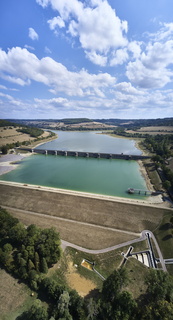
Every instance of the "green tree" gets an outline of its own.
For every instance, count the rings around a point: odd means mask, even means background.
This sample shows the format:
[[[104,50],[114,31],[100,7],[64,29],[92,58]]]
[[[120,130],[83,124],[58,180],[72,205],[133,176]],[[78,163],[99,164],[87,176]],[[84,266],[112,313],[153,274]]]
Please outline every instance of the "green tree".
[[[41,231],[39,238],[38,243],[36,247],[36,251],[38,252],[40,257],[44,257],[46,260],[48,265],[51,265],[57,262],[61,255],[60,240],[59,234],[56,232],[55,228],[51,228],[49,229],[45,229]]]
[[[13,249],[11,245],[10,244],[6,244],[2,247],[4,248],[0,248],[0,262],[8,271],[12,271],[13,267],[13,262],[12,249]]]
[[[172,301],[170,304],[168,301],[164,300],[160,300],[156,302],[152,302],[146,305],[143,305],[141,312],[139,315],[140,319],[143,320],[172,320],[173,318],[173,305]]]
[[[98,319],[101,320],[105,320],[103,319],[110,320],[114,319],[117,320],[130,320],[134,319],[135,314],[136,310],[136,303],[131,294],[126,291],[122,291],[123,287],[128,283],[128,278],[126,270],[122,268],[116,271],[115,271],[104,281],[103,286],[101,299],[99,305],[100,303]]]
[[[167,300],[168,302],[173,301],[173,277],[168,274],[169,273],[164,272],[161,270],[157,270],[151,269],[146,279],[146,284],[148,285],[147,292],[149,301],[153,301],[154,302],[160,300]]]
[[[27,233],[27,232],[23,224],[21,223],[17,223],[16,225],[11,228],[9,232],[9,236],[11,239],[11,241],[17,245],[18,245],[22,244],[25,240]]]
[[[68,292],[67,291],[63,291],[63,292],[60,296],[58,301],[57,308],[55,312],[55,319],[63,320],[64,319],[69,320],[73,320],[71,315],[70,314],[69,309],[70,297]]]
[[[165,180],[162,184],[165,189],[168,190],[169,190],[171,186],[171,182],[167,180]]]
[[[93,298],[90,298],[87,304],[87,309],[88,313],[87,320],[91,320],[95,319],[98,314],[98,306],[96,302]]]
[[[30,245],[26,247],[26,249],[28,253],[28,257],[33,260],[34,260],[35,252],[35,247],[32,245]]]
[[[70,314],[72,315],[73,319],[78,320],[82,320],[86,318],[86,314],[84,304],[84,299],[80,296],[79,295],[76,290],[72,290],[69,292],[70,296],[70,302],[69,306]]]
[[[48,320],[48,314],[45,306],[42,306],[42,305],[41,301],[37,299],[38,300],[35,300],[33,304],[29,310],[28,311],[25,317],[26,320]]]
[[[46,274],[48,272],[48,268],[47,263],[45,258],[43,257],[41,260],[40,266],[40,270],[41,272]]]
[[[18,219],[17,219],[13,217],[4,209],[0,207],[0,235],[1,239],[7,237],[9,234],[10,229],[14,226],[19,222]]]
[[[9,149],[7,145],[3,145],[1,148],[2,155],[3,154],[7,154]]]
[[[102,295],[104,299],[104,301],[113,301],[122,289],[127,283],[128,282],[128,278],[126,270],[124,268],[120,268],[122,269],[116,270],[104,281],[102,291]]]
[[[9,253],[11,253],[13,249],[12,245],[10,243],[6,243],[3,247],[4,252]]]
[[[28,271],[32,271],[30,270],[35,269],[35,267],[31,259],[29,259],[28,262]]]
[[[27,231],[27,241],[26,239],[27,245],[34,245],[38,240],[41,230],[41,229],[36,226],[33,224],[32,224],[28,226]]]
[[[39,256],[37,252],[35,252],[34,257],[34,262],[36,271],[39,271],[40,265],[40,260]],[[45,273],[47,273],[46,271]],[[47,270],[48,272],[48,269]]]

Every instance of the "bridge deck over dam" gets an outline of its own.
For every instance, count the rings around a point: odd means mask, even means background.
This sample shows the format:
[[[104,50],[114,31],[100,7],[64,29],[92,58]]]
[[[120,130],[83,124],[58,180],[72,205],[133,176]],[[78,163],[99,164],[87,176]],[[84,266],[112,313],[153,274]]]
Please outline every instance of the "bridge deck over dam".
[[[137,155],[131,155],[120,153],[122,154],[108,153],[89,152],[85,151],[73,151],[55,150],[42,149],[32,148],[34,149],[28,148],[16,148],[16,150],[28,151],[28,152],[49,155],[68,156],[78,157],[93,158],[112,159],[117,159],[134,160],[138,160],[147,159],[151,158],[149,156]]]

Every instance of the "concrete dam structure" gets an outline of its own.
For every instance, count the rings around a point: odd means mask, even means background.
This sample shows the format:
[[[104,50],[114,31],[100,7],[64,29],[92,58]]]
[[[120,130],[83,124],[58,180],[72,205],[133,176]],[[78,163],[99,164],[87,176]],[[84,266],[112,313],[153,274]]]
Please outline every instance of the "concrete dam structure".
[[[151,158],[149,156],[137,155],[131,155],[120,153],[122,154],[106,153],[89,152],[85,151],[73,151],[55,150],[42,149],[32,148],[34,149],[28,148],[16,148],[16,150],[27,151],[33,153],[43,154],[47,155],[66,156],[79,157],[92,158],[111,159],[138,160],[147,159]]]

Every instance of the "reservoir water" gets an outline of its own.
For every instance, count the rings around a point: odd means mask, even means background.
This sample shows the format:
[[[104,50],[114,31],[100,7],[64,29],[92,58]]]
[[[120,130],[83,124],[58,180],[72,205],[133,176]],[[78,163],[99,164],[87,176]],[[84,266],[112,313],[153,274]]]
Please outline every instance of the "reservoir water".
[[[141,189],[146,189],[145,181],[140,172],[138,163],[134,161],[106,159],[67,157],[52,155],[44,155],[36,154],[24,159],[16,169],[8,173],[1,176],[1,180],[32,184],[65,189],[122,197],[136,197],[140,199],[144,197],[133,195],[128,195],[127,190],[129,187]],[[104,135],[87,132],[58,132],[58,139],[40,146],[40,148],[85,151],[108,152],[120,153],[116,142],[121,146],[121,152],[126,153],[128,149],[130,154],[141,154],[140,150],[136,148],[133,141],[124,139],[118,139]],[[111,140],[109,147],[108,142],[100,144],[100,137],[106,137],[106,141]],[[73,144],[72,141],[78,137],[77,136],[81,138]],[[99,137],[96,144],[96,138],[92,139],[92,137]],[[87,137],[92,141],[88,142]],[[71,136],[71,142],[69,137]]]
[[[61,131],[53,131],[58,135],[58,139],[52,141],[41,145],[36,148],[39,149],[55,150],[74,151],[82,151],[104,153],[116,153],[121,154],[119,153],[138,155],[142,154],[140,150],[136,148],[134,140],[113,137],[107,134],[101,134],[100,132],[84,131],[86,132],[74,131],[65,131],[67,132]]]

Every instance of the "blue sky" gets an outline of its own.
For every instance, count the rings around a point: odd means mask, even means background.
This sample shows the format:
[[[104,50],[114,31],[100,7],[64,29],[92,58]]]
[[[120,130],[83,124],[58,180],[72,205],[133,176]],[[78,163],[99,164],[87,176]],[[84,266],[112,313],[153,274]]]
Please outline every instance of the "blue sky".
[[[104,118],[115,118],[128,119],[173,117],[173,0],[82,0],[0,0],[0,118],[37,119],[57,119],[73,117]]]

